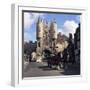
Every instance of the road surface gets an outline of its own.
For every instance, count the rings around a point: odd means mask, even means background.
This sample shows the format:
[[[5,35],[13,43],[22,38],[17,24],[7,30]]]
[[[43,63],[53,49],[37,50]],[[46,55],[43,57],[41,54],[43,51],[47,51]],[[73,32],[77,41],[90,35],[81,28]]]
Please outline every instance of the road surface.
[[[58,70],[55,68],[50,68],[48,67],[46,62],[36,63],[38,62],[30,62],[27,66],[24,71],[24,75],[22,76],[27,77],[33,77],[46,76],[55,76],[68,75],[80,75],[80,66],[75,64],[71,65],[73,64],[69,64],[67,67],[67,68],[62,69]]]

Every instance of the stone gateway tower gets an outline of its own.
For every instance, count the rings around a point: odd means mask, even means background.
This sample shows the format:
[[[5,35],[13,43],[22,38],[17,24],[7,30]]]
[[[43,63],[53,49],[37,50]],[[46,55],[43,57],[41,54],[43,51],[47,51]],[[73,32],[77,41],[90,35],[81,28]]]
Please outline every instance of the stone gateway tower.
[[[56,42],[57,38],[57,24],[55,20],[55,19],[51,22],[50,26],[49,35],[49,39],[50,45],[49,45],[53,54],[55,51]]]
[[[48,23],[43,20],[39,17],[37,23],[36,27],[37,37],[37,52],[38,54],[42,54],[43,52],[43,50],[48,49],[52,51],[54,53],[57,39],[57,25],[55,19],[50,23],[50,25],[48,25]]]
[[[44,28],[44,23],[42,19],[38,18],[38,21],[36,27],[37,39],[37,52],[38,54],[42,54],[43,46],[43,40]]]
[[[64,42],[63,38],[60,37],[62,37],[59,32],[57,35],[57,30],[58,32],[57,28],[57,24],[55,20],[55,19],[48,24],[47,22],[39,17],[36,25],[36,29],[37,41],[37,46],[36,50],[37,58],[40,58],[36,60],[40,60],[41,58],[41,61],[44,56],[44,50],[48,50],[52,52],[52,54],[55,54],[56,52],[56,48],[57,44],[61,47]]]
[[[49,47],[49,38],[48,33],[49,35],[48,28],[48,24],[43,20],[39,17],[36,25],[36,31],[37,35],[36,33],[37,37],[37,47],[36,51],[37,55],[37,58],[42,59],[44,55],[43,52],[45,49]],[[41,61],[42,60],[38,61],[41,62]]]

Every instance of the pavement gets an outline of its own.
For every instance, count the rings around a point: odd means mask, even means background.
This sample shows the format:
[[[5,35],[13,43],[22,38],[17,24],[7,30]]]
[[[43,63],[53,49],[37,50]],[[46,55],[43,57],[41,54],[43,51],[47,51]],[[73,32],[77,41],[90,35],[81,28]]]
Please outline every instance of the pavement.
[[[24,74],[23,76],[26,77],[34,77],[47,76],[56,76],[69,75],[80,75],[80,65],[76,64],[69,64],[63,69],[57,70],[59,69],[52,67],[54,68],[50,68],[48,67],[46,62],[36,63],[38,62],[29,62],[31,63],[27,64],[27,68],[25,65]]]
[[[29,63],[28,61],[24,61],[24,71],[26,69]]]

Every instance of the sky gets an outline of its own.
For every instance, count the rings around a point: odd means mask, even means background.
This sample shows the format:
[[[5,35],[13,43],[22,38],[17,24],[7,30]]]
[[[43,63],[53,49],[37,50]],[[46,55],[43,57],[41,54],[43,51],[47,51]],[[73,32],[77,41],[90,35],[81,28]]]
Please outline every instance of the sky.
[[[29,42],[30,40],[34,42],[36,41],[36,24],[39,17],[48,22],[49,24],[54,18],[56,20],[57,26],[57,32],[61,32],[61,33],[66,35],[67,37],[69,34],[70,33],[74,34],[76,29],[77,28],[79,23],[80,23],[80,14],[72,14],[68,13],[70,14],[66,13],[45,13],[47,12],[43,13],[40,13],[36,12],[38,13],[32,12],[24,12],[24,40],[25,42]]]

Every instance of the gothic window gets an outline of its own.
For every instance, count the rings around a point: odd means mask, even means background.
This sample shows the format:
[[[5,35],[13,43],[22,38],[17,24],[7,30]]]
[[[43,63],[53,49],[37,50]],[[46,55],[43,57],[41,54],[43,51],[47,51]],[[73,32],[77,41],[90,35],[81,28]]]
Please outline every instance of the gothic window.
[[[38,42],[38,47],[40,47],[40,42]]]

